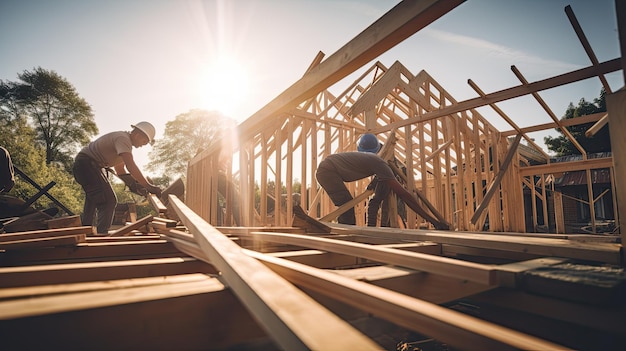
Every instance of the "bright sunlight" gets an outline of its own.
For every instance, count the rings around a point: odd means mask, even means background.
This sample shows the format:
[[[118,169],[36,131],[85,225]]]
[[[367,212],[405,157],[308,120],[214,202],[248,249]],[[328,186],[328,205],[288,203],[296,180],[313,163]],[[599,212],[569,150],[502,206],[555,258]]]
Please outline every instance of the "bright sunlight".
[[[249,79],[248,74],[244,66],[231,57],[221,57],[220,59],[207,66],[201,77],[200,86],[200,91],[202,96],[203,104],[202,108],[210,110],[216,110],[222,112],[225,116],[233,118],[239,118],[242,116],[232,116],[247,97],[249,86]]]

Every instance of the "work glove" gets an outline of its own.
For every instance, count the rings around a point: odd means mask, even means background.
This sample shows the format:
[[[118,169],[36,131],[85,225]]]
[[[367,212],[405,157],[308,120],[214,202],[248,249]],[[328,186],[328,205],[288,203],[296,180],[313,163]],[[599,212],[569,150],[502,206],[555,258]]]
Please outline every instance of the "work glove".
[[[148,190],[140,184],[129,174],[120,174],[119,177],[125,184],[131,192],[135,193],[135,194],[143,196],[147,196],[148,192]]]

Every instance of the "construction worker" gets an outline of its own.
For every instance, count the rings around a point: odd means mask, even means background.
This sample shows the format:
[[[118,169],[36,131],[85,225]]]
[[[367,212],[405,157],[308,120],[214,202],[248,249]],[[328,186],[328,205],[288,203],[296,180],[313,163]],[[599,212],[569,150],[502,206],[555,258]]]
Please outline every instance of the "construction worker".
[[[74,176],[85,192],[85,200],[82,218],[82,224],[90,227],[97,216],[96,226],[98,234],[107,234],[112,222],[117,204],[117,198],[108,180],[106,172],[112,167],[117,174],[129,173],[133,178],[149,192],[161,197],[161,189],[148,181],[144,176],[134,161],[132,153],[132,147],[139,148],[149,143],[153,145],[155,134],[155,128],[151,123],[143,121],[131,126],[132,131],[117,131],[106,134],[91,142],[79,152],[75,159],[73,170]]]
[[[360,137],[357,148],[358,152],[345,152],[329,155],[320,163],[316,172],[316,178],[335,205],[339,207],[353,199],[344,182],[351,182],[375,175],[368,188],[375,190],[373,198],[369,202],[367,208],[367,226],[377,226],[377,214],[381,204],[387,197],[390,191],[389,183],[385,180],[395,180],[395,175],[385,160],[377,155],[382,146],[375,135],[367,133]],[[354,207],[338,216],[338,223],[355,225],[356,221]]]
[[[6,148],[0,146],[0,193],[9,192],[13,187],[15,183],[14,172],[14,167],[11,158],[10,154]]]

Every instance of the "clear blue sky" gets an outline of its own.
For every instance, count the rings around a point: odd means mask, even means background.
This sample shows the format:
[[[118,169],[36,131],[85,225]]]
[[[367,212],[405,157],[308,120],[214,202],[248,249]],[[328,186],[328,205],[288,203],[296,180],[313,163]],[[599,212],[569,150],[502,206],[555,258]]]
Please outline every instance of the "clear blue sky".
[[[221,109],[240,122],[254,113],[300,78],[319,50],[329,56],[399,2],[388,0],[335,1],[325,0],[239,0],[233,1],[165,0],[0,0],[0,79],[16,81],[18,73],[38,67],[54,71],[66,78],[91,105],[101,133],[129,129],[129,124],[142,120],[152,121],[161,137],[166,122],[194,108]],[[471,78],[487,93],[521,84],[509,67],[515,64],[530,82],[591,65],[564,12],[565,6],[571,5],[600,62],[620,57],[614,0],[469,0],[377,59],[389,67],[397,59],[415,74],[424,69],[458,101],[477,97],[466,81]],[[601,84],[597,78],[540,93],[559,118],[571,101],[575,104],[582,98],[592,100],[600,95]],[[498,104],[520,127],[550,122],[550,118],[532,98],[525,97]],[[221,79],[213,68],[221,62],[235,67],[240,84],[228,94],[216,93],[212,85]],[[480,109],[481,113],[502,130],[513,129],[488,109]],[[613,92],[624,85],[621,72],[607,76]],[[148,147],[134,152],[140,166],[146,163]],[[536,133],[533,137],[540,141],[546,133]],[[350,84],[354,78],[347,78],[342,84]],[[236,103],[222,106],[233,98]],[[336,94],[342,90],[331,88]]]

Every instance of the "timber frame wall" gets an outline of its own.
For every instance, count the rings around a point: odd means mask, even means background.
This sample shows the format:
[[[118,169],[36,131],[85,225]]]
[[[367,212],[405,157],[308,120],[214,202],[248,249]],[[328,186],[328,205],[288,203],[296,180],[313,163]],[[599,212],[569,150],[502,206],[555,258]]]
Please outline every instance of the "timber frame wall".
[[[400,161],[407,169],[407,189],[420,197],[422,203],[441,216],[457,231],[480,231],[489,217],[488,231],[526,232],[525,217],[532,217],[536,228],[539,211],[548,219],[547,191],[556,172],[586,170],[589,199],[598,199],[591,186],[590,170],[609,167],[614,181],[616,172],[613,166],[626,157],[617,145],[624,141],[612,137],[614,156],[600,159],[587,159],[586,151],[573,139],[565,127],[569,125],[596,122],[588,133],[593,133],[606,124],[611,114],[615,126],[621,125],[625,112],[624,89],[614,94],[604,78],[605,74],[622,70],[624,58],[598,62],[570,7],[564,9],[591,62],[590,66],[530,83],[515,66],[510,67],[520,81],[520,85],[486,94],[473,81],[467,80],[479,97],[458,102],[424,70],[414,75],[398,61],[387,67],[380,62],[375,63],[336,97],[327,90],[331,86],[455,7],[463,1],[432,1],[403,1],[326,60],[322,52],[317,56],[303,77],[256,113],[240,124],[232,137],[226,137],[191,160],[188,167],[186,204],[212,225],[271,226],[290,226],[294,205],[299,205],[313,217],[331,221],[335,207],[314,179],[316,167],[323,158],[333,153],[356,150],[356,141],[365,132],[374,133],[394,151],[386,157]],[[600,79],[606,91],[609,113],[587,116],[561,122],[540,96],[540,91],[590,78]],[[575,144],[584,157],[581,161],[555,164],[526,133],[559,127]],[[551,123],[521,128],[498,107],[496,103],[528,95],[532,96],[552,119]],[[511,126],[511,131],[499,131],[475,110],[488,105]],[[430,226],[408,208],[406,227],[412,229]],[[520,213],[524,199],[524,188],[530,189],[533,202],[532,213]],[[623,217],[624,206],[616,206],[626,195],[612,182],[615,206]],[[347,184],[355,196],[364,193],[369,180]],[[355,204],[358,225],[364,225],[365,201]],[[624,14],[617,9],[621,47],[624,52]],[[563,232],[562,219],[556,204],[556,232]],[[294,183],[303,184],[299,197],[285,195],[294,193]],[[529,147],[518,147],[523,138]],[[226,203],[225,209],[218,205],[221,201]],[[591,217],[595,218],[591,205]]]

